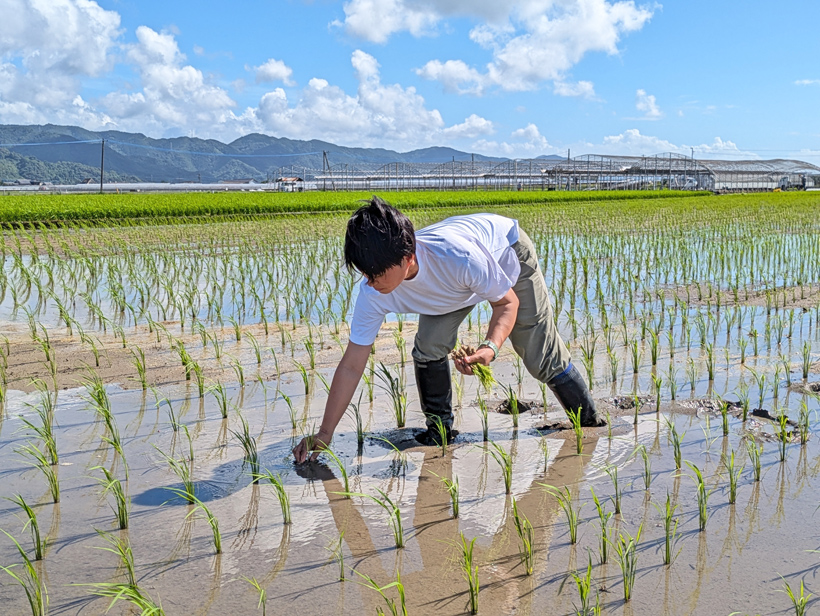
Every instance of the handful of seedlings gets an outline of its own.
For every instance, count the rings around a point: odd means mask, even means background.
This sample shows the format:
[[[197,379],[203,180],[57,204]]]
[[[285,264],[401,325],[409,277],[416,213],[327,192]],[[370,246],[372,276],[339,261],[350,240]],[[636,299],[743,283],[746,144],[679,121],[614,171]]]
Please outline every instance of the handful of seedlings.
[[[492,369],[479,363],[471,363],[470,365],[474,374],[478,379],[481,386],[488,392],[496,381],[493,376]],[[457,348],[452,351],[449,355],[451,359],[455,360],[459,359],[463,360],[475,354],[476,348],[462,344]]]

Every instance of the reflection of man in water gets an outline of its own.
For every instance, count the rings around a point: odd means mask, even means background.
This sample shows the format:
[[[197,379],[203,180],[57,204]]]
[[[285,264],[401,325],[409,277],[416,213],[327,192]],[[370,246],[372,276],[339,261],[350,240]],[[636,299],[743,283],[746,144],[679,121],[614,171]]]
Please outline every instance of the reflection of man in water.
[[[473,355],[454,362],[458,372],[472,374],[471,364],[489,365],[507,338],[531,375],[548,385],[565,409],[582,409],[581,419],[584,426],[602,425],[585,382],[571,362],[569,352],[557,332],[547,290],[531,240],[513,219],[487,213],[453,217],[415,232],[409,218],[376,196],[368,204],[356,211],[348,222],[344,248],[345,265],[364,274],[354,312],[349,343],[334,375],[319,432],[294,447],[295,462],[306,461],[312,443],[313,459],[330,441],[355,392],[386,313],[417,313],[420,317],[412,353],[421,408],[426,417],[427,429],[416,438],[424,445],[434,445],[439,438],[436,426],[441,420],[450,441],[454,438],[450,372],[448,354],[456,344],[458,327],[477,303],[487,300],[493,308],[486,338]]]

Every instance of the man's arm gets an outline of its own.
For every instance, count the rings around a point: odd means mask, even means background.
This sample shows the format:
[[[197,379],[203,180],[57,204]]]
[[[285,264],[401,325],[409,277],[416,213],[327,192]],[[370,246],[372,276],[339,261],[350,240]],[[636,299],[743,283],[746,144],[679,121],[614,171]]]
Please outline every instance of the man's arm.
[[[486,338],[494,343],[500,349],[512,330],[516,320],[519,305],[519,301],[512,287],[502,298],[495,302],[490,302],[493,310],[487,333]],[[487,347],[480,347],[474,355],[462,359],[454,360],[456,369],[463,374],[469,375],[473,374],[470,364],[478,363],[489,365],[494,355],[493,350]]]
[[[321,426],[318,432],[311,437],[304,438],[293,450],[296,463],[304,462],[310,456],[314,461],[318,456],[320,451],[329,445],[336,427],[347,409],[364,371],[370,352],[371,347],[349,342],[345,352],[334,374],[328,396]]]

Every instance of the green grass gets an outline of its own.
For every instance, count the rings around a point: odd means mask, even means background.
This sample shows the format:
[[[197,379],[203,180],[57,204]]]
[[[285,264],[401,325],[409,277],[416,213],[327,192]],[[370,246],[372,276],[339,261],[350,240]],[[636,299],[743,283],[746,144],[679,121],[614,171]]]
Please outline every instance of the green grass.
[[[211,194],[205,193],[118,195],[13,195],[1,197],[3,206],[0,210],[0,225],[39,222],[52,224],[65,221],[103,221],[107,224],[116,221],[128,222],[148,218],[156,219],[201,218],[279,214],[330,212],[350,213],[360,206],[359,200],[371,198],[371,192],[314,192],[304,193]],[[465,207],[470,208],[505,205],[572,203],[602,201],[652,200],[662,198],[693,198],[705,194],[681,191],[580,191],[576,192],[554,191],[481,191],[447,192],[425,191],[393,193],[386,195],[389,202],[400,209]]]

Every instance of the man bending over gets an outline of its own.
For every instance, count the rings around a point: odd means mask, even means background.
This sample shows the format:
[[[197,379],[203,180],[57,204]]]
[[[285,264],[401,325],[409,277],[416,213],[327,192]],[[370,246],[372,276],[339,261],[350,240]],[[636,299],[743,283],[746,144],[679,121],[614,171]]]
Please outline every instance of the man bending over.
[[[568,349],[556,330],[546,284],[531,240],[515,220],[490,213],[452,217],[415,232],[410,219],[375,195],[367,205],[358,209],[348,221],[343,255],[348,268],[364,275],[354,310],[349,343],[333,377],[320,430],[311,438],[303,439],[293,450],[297,464],[312,456],[312,460],[328,445],[357,388],[386,313],[419,313],[418,328],[412,353],[420,404],[428,429],[416,437],[423,445],[439,445],[438,421],[443,424],[449,441],[454,437],[449,353],[455,346],[459,326],[477,303],[487,300],[493,308],[486,338],[472,356],[454,361],[457,371],[472,375],[471,363],[491,364],[507,337],[532,377],[547,384],[565,409],[581,409],[581,423],[585,426],[602,426],[589,390],[578,370],[572,365]]]

